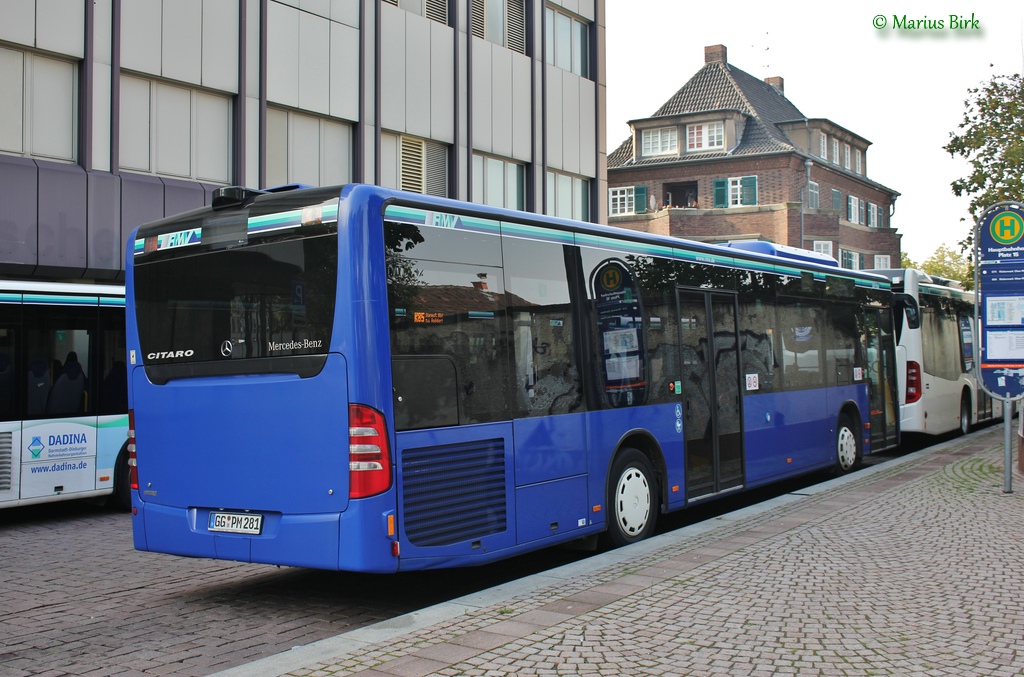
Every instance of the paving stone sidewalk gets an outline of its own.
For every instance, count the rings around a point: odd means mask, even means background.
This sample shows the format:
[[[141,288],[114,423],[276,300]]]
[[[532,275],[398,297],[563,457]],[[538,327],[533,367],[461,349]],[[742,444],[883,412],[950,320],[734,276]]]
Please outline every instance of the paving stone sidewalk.
[[[1014,471],[1014,493],[1003,493],[1003,436],[999,425],[915,454],[596,557],[220,673],[224,677],[251,675],[394,677],[456,676],[783,675],[1011,676],[1024,674],[1024,477]]]

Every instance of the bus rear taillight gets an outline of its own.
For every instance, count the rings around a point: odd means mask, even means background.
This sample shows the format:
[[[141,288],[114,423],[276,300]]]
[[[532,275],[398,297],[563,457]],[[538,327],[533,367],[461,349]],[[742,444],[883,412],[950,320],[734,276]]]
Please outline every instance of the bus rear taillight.
[[[375,495],[386,491],[391,485],[391,464],[387,434],[384,418],[381,413],[365,405],[353,404],[349,408],[350,498],[360,498]]]
[[[130,488],[136,492],[139,488],[136,451],[136,442],[134,420],[134,409],[128,411],[128,429],[127,433],[128,439],[127,445]]]
[[[908,361],[906,373],[906,403],[914,403],[921,399],[922,395],[922,388],[921,369],[919,363],[912,361]]]

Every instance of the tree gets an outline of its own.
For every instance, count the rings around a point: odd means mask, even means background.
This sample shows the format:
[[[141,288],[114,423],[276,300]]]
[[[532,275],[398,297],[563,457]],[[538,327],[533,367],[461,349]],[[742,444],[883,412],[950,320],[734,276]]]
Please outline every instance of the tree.
[[[1021,201],[1024,196],[1024,80],[1018,73],[1010,76],[996,76],[978,88],[970,89],[965,103],[966,111],[957,132],[950,132],[950,142],[943,148],[954,157],[960,156],[968,161],[972,170],[966,177],[952,181],[952,192],[959,197],[970,196],[969,210],[975,221],[985,208],[1000,201]],[[970,248],[973,241],[973,223],[971,233],[961,244],[964,249]]]
[[[974,275],[973,267],[969,258],[948,245],[944,244],[939,246],[933,254],[921,264],[921,269],[926,273],[960,282],[965,290],[973,289]]]
[[[918,269],[921,267],[912,260],[909,256],[906,251],[901,251],[900,258],[900,263],[899,267],[904,269],[909,268],[913,268]]]

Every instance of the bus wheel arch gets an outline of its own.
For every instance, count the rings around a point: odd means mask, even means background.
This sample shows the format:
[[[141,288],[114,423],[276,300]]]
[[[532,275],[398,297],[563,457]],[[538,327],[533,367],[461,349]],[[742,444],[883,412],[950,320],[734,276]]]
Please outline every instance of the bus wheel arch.
[[[622,441],[612,459],[607,477],[606,494],[607,528],[602,539],[607,546],[618,547],[643,540],[653,535],[658,516],[662,509],[663,485],[666,475],[663,457],[655,442],[643,435],[631,435]]]
[[[130,469],[128,463],[128,442],[126,441],[117,455],[114,468],[113,491],[107,502],[108,507],[126,511],[131,509],[131,498]]]
[[[856,407],[850,403],[841,408],[837,418],[836,430],[835,457],[835,467],[838,473],[846,473],[855,469],[860,465],[863,455],[862,427],[859,413]]]

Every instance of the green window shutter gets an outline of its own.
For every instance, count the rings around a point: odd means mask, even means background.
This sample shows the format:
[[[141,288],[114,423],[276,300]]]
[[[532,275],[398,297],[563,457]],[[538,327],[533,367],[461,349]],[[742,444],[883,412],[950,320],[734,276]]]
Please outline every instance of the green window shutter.
[[[754,205],[758,204],[757,197],[757,176],[746,176],[741,178],[741,205]]]
[[[840,190],[832,189],[832,209],[838,211],[842,209],[841,203],[842,199]]]
[[[714,179],[713,186],[713,208],[723,208],[728,207],[728,179]]]
[[[637,214],[643,214],[647,212],[647,186],[634,186],[634,212]]]

